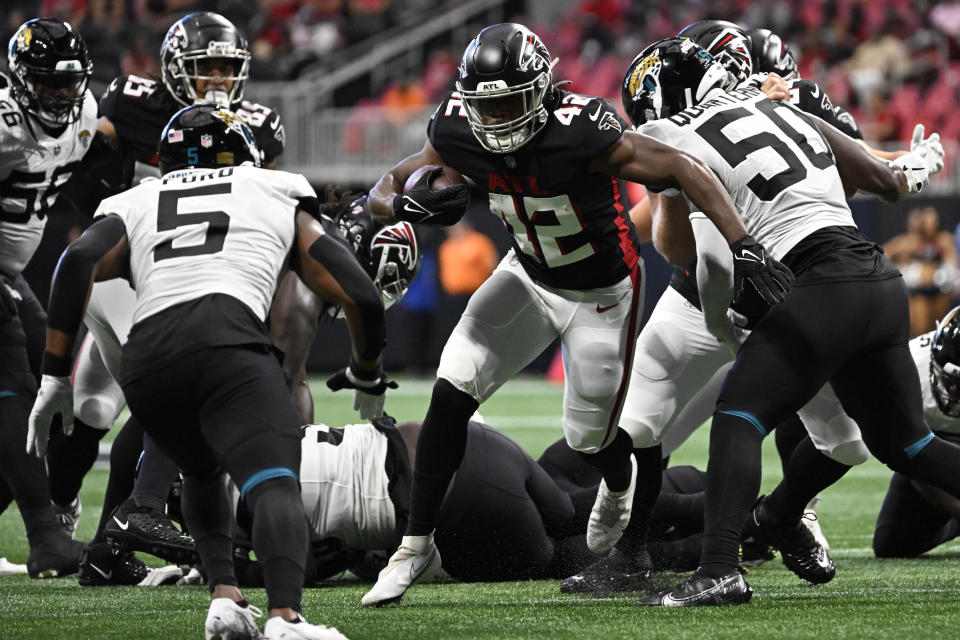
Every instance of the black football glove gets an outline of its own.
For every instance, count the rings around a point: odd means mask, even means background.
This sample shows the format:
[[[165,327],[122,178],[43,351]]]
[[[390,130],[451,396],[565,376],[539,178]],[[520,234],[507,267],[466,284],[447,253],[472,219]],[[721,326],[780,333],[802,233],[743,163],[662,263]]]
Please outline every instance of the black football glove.
[[[784,300],[793,282],[793,275],[790,269],[769,255],[762,245],[751,236],[747,235],[730,245],[734,259],[734,283],[733,302],[737,304],[743,297],[747,284],[753,287],[765,304],[772,306]]]
[[[21,300],[20,294],[5,282],[0,279],[0,323],[5,323],[17,315],[18,311],[17,306],[17,301]]]
[[[466,212],[469,198],[468,190],[466,184],[456,184],[434,192],[430,186],[434,179],[443,174],[443,167],[438,167],[424,173],[406,193],[396,195],[393,202],[395,216],[397,220],[405,221],[415,224],[425,224],[439,226],[450,226],[459,221]]]
[[[327,386],[334,392],[344,389],[355,389],[354,409],[360,413],[360,417],[365,420],[371,420],[382,416],[386,389],[397,389],[399,383],[388,379],[381,366],[371,372],[361,370],[351,358],[349,365],[333,374],[326,382]]]

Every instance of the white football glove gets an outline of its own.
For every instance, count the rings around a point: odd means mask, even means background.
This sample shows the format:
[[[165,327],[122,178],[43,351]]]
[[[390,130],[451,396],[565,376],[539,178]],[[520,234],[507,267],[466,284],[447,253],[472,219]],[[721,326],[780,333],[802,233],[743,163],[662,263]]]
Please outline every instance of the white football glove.
[[[48,443],[51,423],[54,416],[59,413],[63,415],[63,431],[66,436],[72,435],[74,426],[73,419],[73,390],[69,376],[55,376],[43,374],[39,391],[28,420],[28,431],[26,447],[27,454],[34,454],[39,458],[43,458],[46,452]]]
[[[892,162],[906,173],[910,193],[920,192],[929,182],[930,177],[942,170],[945,153],[937,133],[932,134],[929,138],[923,139],[924,129],[923,125],[919,124],[915,127],[912,139],[910,152],[896,159]]]
[[[353,408],[360,413],[361,419],[371,420],[382,416],[385,402],[385,393],[387,389],[395,389],[398,385],[379,370],[375,378],[367,379],[360,378],[350,365],[337,372],[327,380],[326,385],[333,391],[337,391],[347,388],[355,390]]]

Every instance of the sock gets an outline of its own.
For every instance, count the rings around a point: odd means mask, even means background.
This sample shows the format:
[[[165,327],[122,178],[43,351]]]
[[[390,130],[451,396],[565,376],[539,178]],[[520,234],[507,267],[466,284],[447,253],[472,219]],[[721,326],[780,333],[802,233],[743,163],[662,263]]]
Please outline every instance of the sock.
[[[782,481],[767,498],[767,503],[786,523],[801,519],[805,507],[817,494],[839,480],[851,467],[833,460],[817,450],[809,437],[805,437],[800,442],[790,457]]]
[[[704,520],[704,493],[700,492],[689,494],[684,494],[672,492],[661,492],[651,514],[651,528],[653,532],[663,535],[669,532],[682,533],[702,532]]]
[[[797,447],[804,438],[809,439],[806,429],[802,422],[797,414],[794,414],[777,425],[774,431],[775,438],[775,442],[784,475],[787,475],[787,469],[790,458]]]
[[[614,547],[626,553],[636,553],[646,548],[648,539],[652,514],[662,487],[662,450],[660,444],[656,446],[642,449],[633,449],[632,452],[637,461],[637,479],[630,521],[621,538]]]
[[[107,432],[90,426],[75,416],[73,433],[70,437],[63,435],[62,426],[53,431],[47,454],[51,500],[62,507],[69,504],[77,497],[84,478],[95,462],[99,451],[99,442]]]
[[[0,473],[19,509],[26,528],[27,537],[31,547],[50,539],[68,538],[57,524],[50,501],[49,485],[43,461],[25,451],[28,418],[34,398],[17,395],[0,397]]]
[[[206,573],[211,592],[216,585],[239,585],[234,572],[233,547],[231,536],[232,511],[226,489],[223,473],[196,476],[190,475],[184,478],[182,501],[183,514],[195,541],[198,555]]]
[[[709,577],[718,578],[735,570],[739,562],[739,546],[742,527],[759,492],[761,476],[761,448],[763,436],[752,423],[743,418],[718,411],[714,415],[711,427],[705,498],[705,527],[699,572]]]
[[[702,542],[702,534],[695,534],[678,540],[667,541],[651,539],[649,543],[649,550],[652,563],[656,570],[689,571],[697,568]]]
[[[2,514],[13,500],[13,495],[11,489],[1,475],[0,478],[0,514]]]
[[[159,504],[158,510],[163,511],[172,483],[178,478],[178,465],[160,450],[150,436],[145,434],[143,440],[143,454],[140,460],[140,464],[132,495],[139,505],[149,504],[155,508]]]
[[[430,404],[418,438],[411,494],[410,512],[406,535],[427,535],[433,531],[439,511],[453,475],[461,463],[466,446],[468,421],[479,405],[472,397],[457,389],[449,381],[440,378],[434,386]]]
[[[246,501],[253,515],[251,538],[258,562],[261,567],[265,587],[267,592],[269,609],[290,607],[300,612],[309,541],[308,528],[297,481],[288,476],[267,480],[253,487],[246,496]]]
[[[616,492],[628,490],[632,474],[632,467],[629,457],[632,452],[632,439],[626,431],[618,427],[616,435],[607,447],[595,453],[581,453],[582,458],[601,474],[609,490]],[[656,468],[657,474],[660,475],[660,461],[658,457]]]
[[[898,471],[911,479],[928,483],[945,491],[954,497],[960,499],[960,474],[956,473],[960,466],[960,447],[935,436],[915,454],[913,458],[887,463],[893,470]]]
[[[93,541],[102,541],[102,532],[114,509],[126,500],[130,494],[134,485],[137,462],[143,447],[143,428],[132,416],[117,435],[112,445],[110,456],[110,469],[100,521]]]

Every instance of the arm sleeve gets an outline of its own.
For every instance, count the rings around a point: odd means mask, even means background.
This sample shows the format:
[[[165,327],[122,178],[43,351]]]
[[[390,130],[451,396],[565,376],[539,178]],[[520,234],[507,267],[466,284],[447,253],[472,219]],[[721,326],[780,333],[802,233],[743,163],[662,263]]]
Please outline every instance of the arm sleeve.
[[[703,213],[695,212],[689,215],[696,243],[697,253],[696,279],[705,325],[711,333],[724,341],[728,338],[733,338],[731,324],[726,314],[732,300],[733,282],[733,268],[732,255],[726,241],[710,220]]]

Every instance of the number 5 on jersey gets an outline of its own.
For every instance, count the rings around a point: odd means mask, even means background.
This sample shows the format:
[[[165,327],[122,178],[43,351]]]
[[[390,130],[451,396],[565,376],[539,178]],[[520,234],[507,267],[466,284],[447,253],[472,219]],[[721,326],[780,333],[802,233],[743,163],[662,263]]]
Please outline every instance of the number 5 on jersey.
[[[167,232],[186,226],[206,224],[202,244],[182,245],[185,239],[195,238],[200,230],[188,230],[176,237],[160,243],[154,248],[154,262],[172,258],[210,254],[217,253],[223,249],[226,235],[229,228],[230,216],[221,210],[179,213],[180,201],[195,197],[231,194],[232,184],[228,182],[174,191],[161,191],[159,198],[157,224],[157,232]],[[180,240],[177,247],[173,246],[174,240]]]

